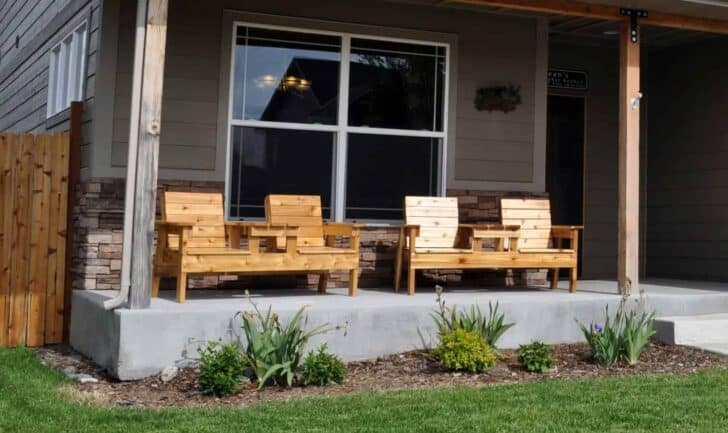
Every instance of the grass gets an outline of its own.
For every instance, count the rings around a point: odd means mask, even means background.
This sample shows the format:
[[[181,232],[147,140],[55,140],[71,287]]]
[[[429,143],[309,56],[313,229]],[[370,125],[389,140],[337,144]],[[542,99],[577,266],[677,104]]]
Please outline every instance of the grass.
[[[110,408],[72,402],[57,390],[66,382],[60,374],[42,366],[32,351],[25,349],[0,349],[0,432],[121,432],[125,433],[178,432],[379,432],[383,431],[446,432],[492,431],[503,432],[723,432],[728,424],[728,370],[717,369],[684,376],[660,375],[612,379],[595,379],[575,381],[547,381],[528,384],[478,388],[457,388],[363,394],[344,397],[309,399],[286,403],[263,404],[251,409],[178,409],[150,410]]]

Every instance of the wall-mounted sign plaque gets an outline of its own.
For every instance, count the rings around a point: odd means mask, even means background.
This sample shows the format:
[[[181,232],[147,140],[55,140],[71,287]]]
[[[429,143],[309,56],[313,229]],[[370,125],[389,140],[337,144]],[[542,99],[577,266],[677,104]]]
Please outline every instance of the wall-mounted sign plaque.
[[[550,88],[561,89],[585,91],[588,90],[588,73],[584,71],[577,71],[557,69],[549,69],[548,74],[548,85]]]

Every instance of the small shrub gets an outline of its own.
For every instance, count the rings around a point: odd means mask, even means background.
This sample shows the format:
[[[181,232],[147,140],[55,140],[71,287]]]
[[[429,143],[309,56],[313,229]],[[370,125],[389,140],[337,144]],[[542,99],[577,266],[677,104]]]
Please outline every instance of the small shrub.
[[[649,314],[644,312],[638,316],[636,312],[631,312],[625,316],[621,342],[622,340],[622,358],[630,365],[635,365],[638,361],[640,356],[649,343],[651,338],[655,333],[654,327],[655,311]]]
[[[520,346],[517,352],[519,362],[524,365],[527,371],[539,373],[547,373],[551,367],[554,360],[549,346],[541,342],[533,342],[529,344]]]
[[[331,384],[337,384],[343,381],[347,373],[347,368],[340,358],[328,352],[326,344],[322,344],[319,348],[317,352],[310,352],[306,357],[304,361],[303,372],[303,381],[305,385],[312,385],[325,386]]]
[[[209,342],[205,348],[199,349],[200,357],[200,369],[199,386],[203,394],[208,395],[213,395],[221,397],[234,394],[238,389],[244,377],[246,363],[238,347],[235,343],[224,344],[216,342]]]
[[[512,323],[505,323],[504,314],[498,311],[499,306],[498,302],[494,305],[489,302],[489,313],[485,317],[479,307],[475,305],[471,306],[469,310],[458,311],[457,307],[447,307],[442,295],[443,290],[441,286],[436,287],[438,309],[430,315],[434,321],[440,336],[450,333],[458,329],[462,329],[469,332],[476,332],[487,342],[490,347],[497,348],[496,343],[505,332],[516,324]]]
[[[328,325],[323,325],[308,331],[303,331],[308,321],[304,315],[305,307],[301,308],[286,326],[281,324],[277,315],[273,314],[270,307],[265,314],[261,313],[256,304],[252,304],[255,310],[239,313],[242,319],[242,327],[248,343],[243,355],[258,381],[259,389],[270,381],[280,385],[292,386],[296,374],[299,369],[301,360],[307,343],[311,337],[329,331]]]
[[[443,367],[449,370],[464,370],[473,373],[482,371],[496,364],[497,358],[487,343],[478,333],[461,329],[457,329],[453,331],[440,336],[440,342],[438,347],[435,351],[435,356]]]
[[[592,323],[588,327],[582,323],[577,321],[590,347],[593,358],[599,365],[610,366],[621,360],[631,365],[637,364],[640,356],[649,343],[651,338],[655,334],[654,325],[655,313],[638,312],[634,310],[627,312],[623,311],[628,297],[624,296],[614,317],[610,319],[608,307],[606,308],[604,326]],[[641,309],[643,300],[638,301],[638,309]]]
[[[620,329],[621,316],[619,311],[613,320],[609,317],[608,306],[605,313],[605,321],[603,326],[601,325],[592,323],[587,328],[583,323],[578,322],[584,336],[590,348],[592,358],[597,364],[605,366],[611,366],[619,360],[621,352]]]

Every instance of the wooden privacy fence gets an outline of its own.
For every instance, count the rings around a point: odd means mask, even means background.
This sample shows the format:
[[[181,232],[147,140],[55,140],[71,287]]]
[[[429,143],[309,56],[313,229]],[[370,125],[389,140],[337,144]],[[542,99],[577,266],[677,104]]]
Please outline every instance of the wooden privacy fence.
[[[67,242],[69,219],[69,185],[75,185],[76,177],[73,172],[75,153],[72,149],[73,132],[50,135],[40,135],[0,133],[0,346],[34,346],[63,342],[66,316],[68,311],[69,267],[70,246]],[[80,106],[73,105],[71,124],[80,129]]]

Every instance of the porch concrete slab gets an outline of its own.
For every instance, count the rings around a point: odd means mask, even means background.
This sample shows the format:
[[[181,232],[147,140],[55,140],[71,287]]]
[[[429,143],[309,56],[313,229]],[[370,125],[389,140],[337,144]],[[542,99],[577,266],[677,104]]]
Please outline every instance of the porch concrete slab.
[[[728,314],[707,314],[703,315],[679,316],[660,317],[655,321],[656,337],[660,340],[669,344],[683,345],[700,347],[705,344],[728,344]]]
[[[325,295],[305,289],[287,290],[253,290],[249,300],[238,290],[189,290],[187,304],[176,304],[173,292],[162,291],[162,297],[152,300],[151,308],[146,310],[119,309],[112,312],[103,311],[103,301],[115,295],[115,291],[74,291],[71,322],[71,345],[109,370],[111,374],[123,380],[133,380],[156,374],[167,365],[185,365],[196,361],[198,348],[209,340],[240,341],[241,333],[238,312],[252,309],[251,300],[262,309],[271,307],[285,322],[303,306],[307,307],[309,327],[327,323],[342,328],[314,338],[308,347],[312,349],[325,340],[332,351],[348,361],[367,359],[411,350],[434,343],[435,332],[430,314],[436,306],[434,289],[420,289],[413,297],[387,289],[362,289],[356,298],[346,297],[346,289],[330,289]],[[578,292],[572,295],[564,287],[553,291],[539,287],[525,288],[455,289],[445,291],[447,305],[477,305],[486,312],[489,302],[498,302],[508,321],[517,323],[501,339],[498,346],[511,349],[533,340],[540,340],[550,344],[580,342],[583,338],[575,321],[603,322],[605,306],[615,311],[621,299],[616,293],[616,283],[612,281],[581,281]],[[728,285],[675,282],[657,284],[650,282],[643,300],[646,308],[656,310],[659,316],[671,316],[728,312]],[[628,299],[628,308],[636,308],[638,297]]]
[[[723,344],[702,344],[694,346],[693,347],[709,352],[721,355],[728,355],[728,343]]]

